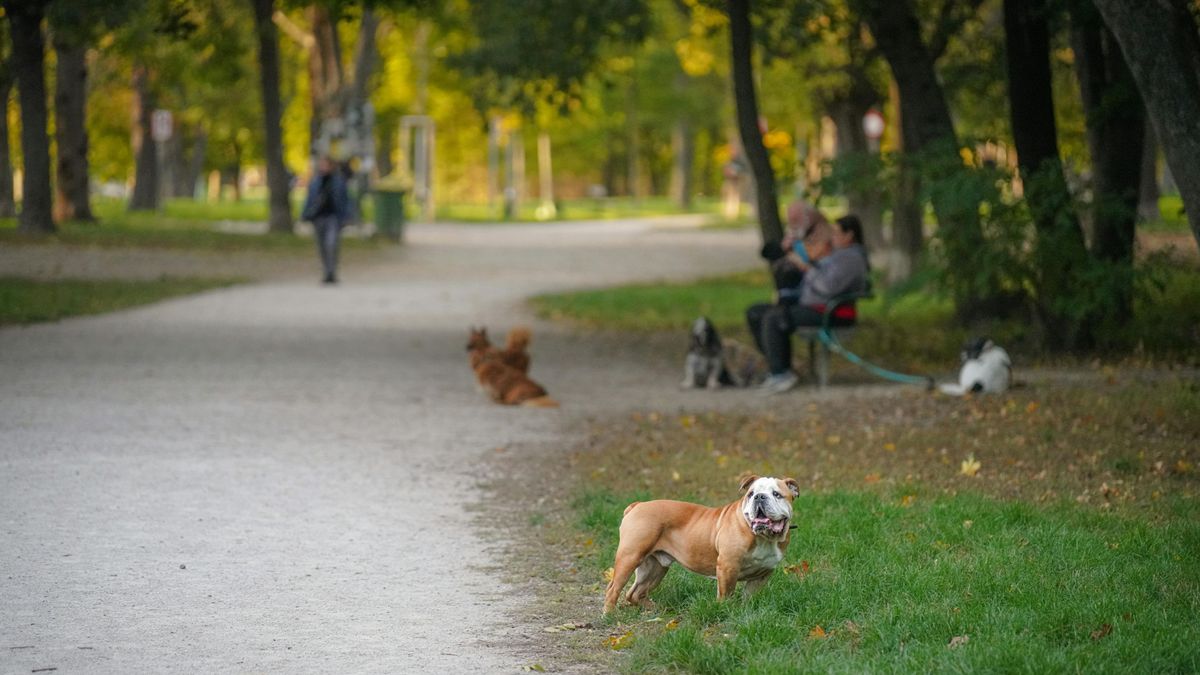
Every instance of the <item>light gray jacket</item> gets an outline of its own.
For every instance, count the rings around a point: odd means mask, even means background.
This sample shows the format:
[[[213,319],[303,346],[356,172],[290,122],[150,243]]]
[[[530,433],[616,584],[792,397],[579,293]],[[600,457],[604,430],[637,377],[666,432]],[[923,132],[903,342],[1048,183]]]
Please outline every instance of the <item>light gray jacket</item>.
[[[804,275],[799,304],[811,306],[827,304],[832,298],[848,293],[865,291],[869,269],[865,251],[861,245],[853,243],[850,247],[836,249],[829,255],[816,262]]]

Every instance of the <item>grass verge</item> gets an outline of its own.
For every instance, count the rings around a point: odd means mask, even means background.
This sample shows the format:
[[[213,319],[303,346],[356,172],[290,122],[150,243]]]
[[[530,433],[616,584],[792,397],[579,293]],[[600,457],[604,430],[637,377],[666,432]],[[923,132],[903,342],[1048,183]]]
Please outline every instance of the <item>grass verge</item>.
[[[723,334],[750,343],[750,336],[744,322],[744,310],[753,303],[770,302],[770,282],[764,270],[703,279],[695,282],[639,284],[534,297],[532,303],[539,315],[592,328],[600,327],[635,332],[668,330],[683,333],[697,316],[709,316]],[[945,367],[947,355],[957,354],[962,344],[973,335],[988,335],[1026,363],[1041,356],[1036,350],[1034,329],[1028,321],[1012,320],[963,327],[954,320],[952,301],[926,289],[928,279],[917,278],[902,288],[883,292],[859,304],[859,328],[848,347],[863,357],[895,369],[923,372]],[[1156,271],[1162,286],[1148,286],[1135,302],[1136,321],[1109,331],[1103,338],[1112,354],[1122,353],[1192,364],[1200,363],[1200,268],[1176,263]]]
[[[230,279],[176,279],[166,278],[152,281],[98,280],[83,280],[37,281],[13,278],[0,278],[0,325],[26,324],[56,320],[72,316],[103,313],[155,302],[169,298],[232,285],[241,281]]]
[[[960,399],[906,391],[877,397],[836,399],[757,414],[647,412],[598,423],[560,470],[537,469],[545,475],[571,476],[561,505],[542,504],[528,520],[531,537],[560,544],[567,556],[546,574],[557,581],[549,601],[560,612],[546,622],[576,621],[586,627],[552,639],[573,640],[578,658],[631,672],[1194,672],[1200,668],[1200,567],[1200,476],[1200,384],[1191,376],[1099,369],[1067,381],[1018,389],[1003,397]],[[612,563],[622,509],[632,500],[675,497],[714,505],[736,500],[736,475],[743,470],[796,477],[803,486],[788,556],[766,588],[754,598],[716,603],[714,581],[675,568],[652,596],[653,610],[622,609],[604,621],[598,618],[605,571]]]
[[[0,219],[0,244],[13,245],[50,243],[84,247],[205,250],[226,252],[245,251],[261,253],[309,251],[313,245],[311,239],[290,234],[245,234],[221,231],[215,227],[218,222],[229,220],[266,221],[266,202],[201,204],[188,200],[168,200],[162,212],[127,212],[123,203],[112,199],[95,199],[94,206],[98,221],[93,223],[81,222],[59,223],[57,233],[46,235],[30,235],[17,231],[16,218]],[[343,238],[342,247],[353,250],[382,246],[380,239]]]

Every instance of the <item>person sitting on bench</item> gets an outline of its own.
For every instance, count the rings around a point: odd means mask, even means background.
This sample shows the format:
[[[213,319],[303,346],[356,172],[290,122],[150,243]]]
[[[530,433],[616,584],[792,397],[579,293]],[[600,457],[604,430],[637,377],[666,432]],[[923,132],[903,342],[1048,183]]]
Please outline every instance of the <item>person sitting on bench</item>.
[[[767,360],[770,374],[761,387],[765,393],[780,393],[794,388],[800,380],[792,369],[791,333],[801,326],[822,326],[827,305],[838,296],[866,291],[868,281],[869,263],[861,223],[856,216],[846,215],[835,222],[830,243],[808,253],[810,261],[806,262],[794,252],[788,254],[796,266],[804,271],[799,303],[794,305],[776,305],[767,310],[762,319],[761,334],[755,336],[757,344]],[[855,323],[856,311],[852,302],[835,308],[830,319],[830,326],[846,326]]]

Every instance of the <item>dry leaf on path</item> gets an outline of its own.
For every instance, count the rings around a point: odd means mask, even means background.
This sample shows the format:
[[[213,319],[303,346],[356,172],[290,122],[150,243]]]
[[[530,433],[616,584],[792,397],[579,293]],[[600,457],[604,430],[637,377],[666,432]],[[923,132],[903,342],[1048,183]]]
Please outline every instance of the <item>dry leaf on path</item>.
[[[970,477],[975,477],[978,473],[981,467],[981,463],[975,459],[974,455],[971,454],[962,462],[960,472],[964,475]]]
[[[629,646],[633,639],[633,630],[629,630],[619,635],[609,636],[605,641],[606,646],[614,650],[619,650]]]

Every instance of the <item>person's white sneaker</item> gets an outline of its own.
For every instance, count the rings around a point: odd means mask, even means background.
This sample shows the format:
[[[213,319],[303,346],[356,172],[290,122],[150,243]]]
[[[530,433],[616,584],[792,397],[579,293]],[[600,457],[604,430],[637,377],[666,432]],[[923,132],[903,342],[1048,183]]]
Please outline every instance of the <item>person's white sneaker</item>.
[[[784,373],[769,376],[765,382],[760,386],[759,391],[765,395],[770,395],[782,393],[790,390],[796,387],[799,383],[799,377],[793,372],[789,371]]]

